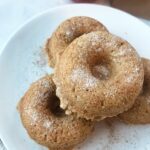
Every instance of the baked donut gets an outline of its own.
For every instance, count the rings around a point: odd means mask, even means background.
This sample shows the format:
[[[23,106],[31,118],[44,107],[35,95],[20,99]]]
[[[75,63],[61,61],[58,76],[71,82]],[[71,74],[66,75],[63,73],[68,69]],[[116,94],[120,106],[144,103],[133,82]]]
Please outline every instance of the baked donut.
[[[83,35],[76,39],[70,44],[62,55],[58,63],[56,64],[54,77],[53,78],[57,88],[56,90],[56,94],[60,99],[60,107],[65,110],[67,115],[73,113],[79,117],[94,120],[101,120],[107,117],[111,117],[121,113],[128,109],[132,107],[136,98],[139,94],[141,90],[144,76],[143,65],[139,56],[133,47],[126,41],[118,37],[107,32],[103,32],[97,31],[98,32],[93,32]]]
[[[67,20],[60,24],[56,30],[48,40],[46,44],[46,51],[48,55],[49,59],[49,65],[53,67],[54,67],[57,61],[68,45],[76,38],[82,35],[83,34],[88,33],[92,31],[107,31],[106,27],[96,20],[92,18],[88,17],[81,16],[79,17],[73,17]]]
[[[142,91],[136,100],[132,108],[129,110],[119,115],[120,119],[127,123],[136,124],[143,124],[150,123],[150,60],[143,58],[142,61],[143,61],[144,69],[144,82]]]
[[[31,85],[31,86],[24,96],[21,100],[18,106],[22,122],[27,131],[31,138],[38,142],[38,143],[50,148],[50,150],[67,150],[80,143],[88,136],[93,129],[93,123],[84,119],[77,119],[75,116],[71,115],[69,116],[65,115],[64,111],[59,107],[59,102],[60,104],[58,97],[56,97],[55,92],[55,88],[56,88],[52,80],[51,76],[45,76]]]

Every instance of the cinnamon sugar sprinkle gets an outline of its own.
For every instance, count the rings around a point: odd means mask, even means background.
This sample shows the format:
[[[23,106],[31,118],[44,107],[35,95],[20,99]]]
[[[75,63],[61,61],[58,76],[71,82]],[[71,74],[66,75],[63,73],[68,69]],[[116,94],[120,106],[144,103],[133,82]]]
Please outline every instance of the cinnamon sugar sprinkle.
[[[71,75],[71,78],[73,82],[77,82],[77,81],[81,82],[79,81],[83,82],[83,86],[86,87],[95,87],[97,85],[98,79],[97,79],[88,73],[85,69],[81,68],[76,68],[78,69],[74,69]]]

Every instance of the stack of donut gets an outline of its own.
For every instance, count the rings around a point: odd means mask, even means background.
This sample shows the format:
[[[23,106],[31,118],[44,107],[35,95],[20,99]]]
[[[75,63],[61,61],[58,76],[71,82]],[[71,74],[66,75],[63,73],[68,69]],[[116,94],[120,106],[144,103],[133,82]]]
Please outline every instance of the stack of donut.
[[[54,75],[46,75],[46,76],[33,83],[20,101],[18,107],[23,125],[32,139],[52,150],[66,150],[71,149],[76,145],[82,142],[93,131],[94,122],[103,120],[108,117],[118,116],[122,120],[127,123],[140,124],[150,123],[150,60],[140,57],[136,51],[128,42],[117,36],[112,34],[98,21],[92,18],[83,16],[81,17],[74,17],[65,21],[61,24],[47,41],[46,46],[46,52],[48,56],[50,66],[54,68]]]

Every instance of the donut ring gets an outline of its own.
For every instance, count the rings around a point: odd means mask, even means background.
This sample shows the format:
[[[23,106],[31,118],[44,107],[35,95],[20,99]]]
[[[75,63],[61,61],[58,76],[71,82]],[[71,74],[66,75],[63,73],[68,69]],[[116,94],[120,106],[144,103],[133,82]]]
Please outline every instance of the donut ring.
[[[81,36],[72,42],[65,51],[61,57],[59,63],[56,65],[54,77],[53,78],[57,88],[56,94],[60,99],[61,102],[60,107],[66,110],[66,114],[74,113],[79,117],[94,120],[101,120],[107,117],[111,117],[121,113],[129,109],[133,105],[136,98],[139,94],[141,90],[144,76],[143,65],[140,58],[133,47],[126,41],[118,37],[107,32],[102,32],[98,31],[96,32],[92,32]]]
[[[132,108],[129,110],[119,115],[120,119],[127,123],[136,124],[143,124],[150,123],[150,60],[143,58],[142,61],[143,61],[144,69],[144,82],[142,91],[136,100]]]
[[[56,97],[55,92],[55,88],[56,88],[51,78],[51,76],[45,76],[31,85],[31,86],[22,99],[19,104],[19,110],[22,122],[27,131],[31,138],[38,142],[38,143],[50,148],[50,149],[65,150],[69,150],[67,149],[74,146],[77,144],[81,143],[89,134],[93,129],[93,123],[84,119],[78,119],[74,116],[73,115],[67,116],[61,108],[60,110],[59,103],[59,99]]]
[[[81,16],[82,17],[73,17],[67,20],[60,24],[54,33],[53,33],[51,38],[49,39],[48,40],[46,44],[46,51],[48,55],[49,59],[49,65],[53,67],[54,67],[56,63],[59,59],[59,58],[69,44],[76,38],[80,36],[85,33],[88,33],[92,31],[107,31],[107,29],[101,23],[94,19],[93,18]]]

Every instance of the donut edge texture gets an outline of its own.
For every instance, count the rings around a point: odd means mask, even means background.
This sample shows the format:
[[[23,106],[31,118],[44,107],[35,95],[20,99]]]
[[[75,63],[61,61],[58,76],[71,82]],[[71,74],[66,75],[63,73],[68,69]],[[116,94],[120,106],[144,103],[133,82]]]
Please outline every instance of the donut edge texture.
[[[140,94],[135,101],[135,102],[132,108],[125,112],[119,115],[120,120],[121,120],[126,123],[129,124],[146,124],[150,123],[150,94],[147,93],[150,93],[150,60],[146,58],[142,58],[142,60],[144,68],[144,79],[143,88]]]
[[[66,114],[73,114],[77,115],[77,117],[81,118],[85,118],[88,120],[100,121],[107,117],[112,117],[117,115],[131,108],[140,92],[143,84],[144,73],[143,68],[143,64],[141,63],[141,59],[134,48],[126,41],[118,37],[107,32],[103,32],[97,31],[98,32],[93,32],[83,35],[76,39],[70,44],[61,57],[55,68],[55,73],[53,79],[57,87],[56,92],[57,95],[60,99],[61,103],[61,107],[66,110]],[[93,46],[97,49],[93,50],[95,54],[102,55],[104,46],[105,48],[107,43],[107,49],[114,58],[116,62],[121,63],[119,59],[122,58],[126,66],[124,67],[125,71],[121,68],[123,72],[123,79],[120,75],[118,80],[114,77],[115,81],[113,81],[109,84],[107,84],[107,89],[103,92],[96,90],[96,92],[91,88],[85,88],[86,85],[92,85],[98,80],[87,75],[90,74],[86,67],[87,74],[82,73],[86,71],[81,68],[88,63],[84,60],[90,58],[84,52],[84,48],[90,49],[94,49]],[[78,71],[74,71],[74,81],[71,80],[72,77],[71,74],[76,67]],[[95,59],[96,55],[92,54],[92,50],[88,50],[90,55]],[[120,45],[118,53],[114,50],[117,45]],[[101,88],[100,83],[96,86]],[[105,99],[105,101],[101,101],[100,99]],[[128,73],[131,75],[128,78]],[[83,81],[79,80],[81,77]],[[98,41],[101,44],[97,44]],[[132,70],[135,73],[131,73]],[[115,92],[117,94],[114,96]],[[102,95],[102,98],[99,96]],[[80,67],[80,69],[77,68]],[[79,76],[76,75],[79,74]]]

